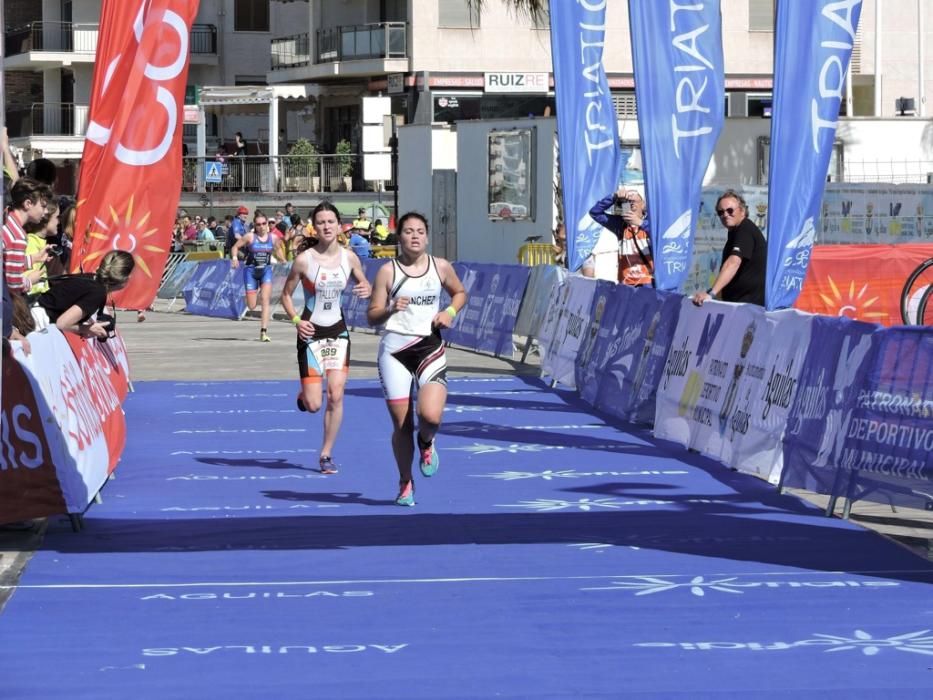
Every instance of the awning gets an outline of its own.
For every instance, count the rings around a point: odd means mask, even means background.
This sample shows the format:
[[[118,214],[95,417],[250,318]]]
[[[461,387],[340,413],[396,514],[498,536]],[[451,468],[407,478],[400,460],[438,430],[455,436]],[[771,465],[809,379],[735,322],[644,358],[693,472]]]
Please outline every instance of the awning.
[[[199,100],[202,107],[220,107],[238,105],[262,105],[271,103],[275,99],[290,101],[315,101],[319,93],[319,87],[315,85],[304,85],[285,84],[272,86],[201,86],[199,93]]]

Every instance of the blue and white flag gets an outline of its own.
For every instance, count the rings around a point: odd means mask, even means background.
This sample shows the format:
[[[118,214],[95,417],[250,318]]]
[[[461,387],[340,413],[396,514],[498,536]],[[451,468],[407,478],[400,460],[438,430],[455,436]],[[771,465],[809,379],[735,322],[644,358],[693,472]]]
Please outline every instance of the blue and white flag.
[[[649,218],[651,224],[656,288],[663,290],[679,291],[689,274],[703,179],[723,124],[725,87],[719,0],[694,0],[688,3],[653,0],[629,0],[629,9],[639,130]]]
[[[862,5],[861,0],[812,0],[808,2],[778,2],[775,39],[774,86],[770,150],[766,308],[770,310],[792,306],[802,288],[811,254],[846,78]]]
[[[589,210],[596,201],[616,189],[620,154],[618,142],[617,119],[603,65],[605,29],[606,0],[586,3],[566,0],[550,4],[551,41],[558,124],[558,136],[564,215],[567,238],[567,265],[572,272],[578,270],[592,251],[603,228],[589,216]]]

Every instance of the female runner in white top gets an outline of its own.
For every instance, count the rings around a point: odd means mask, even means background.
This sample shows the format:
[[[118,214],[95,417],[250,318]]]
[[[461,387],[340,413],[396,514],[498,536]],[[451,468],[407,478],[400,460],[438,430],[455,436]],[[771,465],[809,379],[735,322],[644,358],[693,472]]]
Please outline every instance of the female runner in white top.
[[[324,432],[319,461],[320,472],[333,475],[338,470],[332,459],[332,450],[342,421],[344,389],[350,361],[350,339],[341,308],[341,294],[352,276],[357,280],[352,292],[363,299],[371,295],[371,287],[364,274],[360,260],[353,252],[340,246],[337,237],[339,229],[339,212],[331,202],[322,202],[312,211],[312,222],[318,243],[299,254],[293,262],[282,293],[281,305],[297,327],[298,335],[297,349],[301,380],[301,392],[298,398],[298,409],[315,413],[322,407],[322,380],[327,379],[327,403],[324,418]],[[291,299],[300,279],[305,292],[305,305],[299,316]]]
[[[393,426],[392,444],[399,474],[399,493],[395,503],[405,506],[414,506],[414,483],[412,477],[415,432],[411,392],[413,382],[417,383],[418,443],[421,473],[428,478],[436,472],[439,464],[434,438],[439,428],[447,396],[445,347],[439,329],[450,327],[458,311],[467,303],[467,293],[449,261],[428,255],[428,223],[422,215],[410,211],[398,221],[398,258],[382,266],[377,274],[368,311],[368,320],[372,326],[385,325],[385,330],[380,343],[378,362],[380,376]],[[442,311],[439,307],[442,288],[452,296],[450,305]]]

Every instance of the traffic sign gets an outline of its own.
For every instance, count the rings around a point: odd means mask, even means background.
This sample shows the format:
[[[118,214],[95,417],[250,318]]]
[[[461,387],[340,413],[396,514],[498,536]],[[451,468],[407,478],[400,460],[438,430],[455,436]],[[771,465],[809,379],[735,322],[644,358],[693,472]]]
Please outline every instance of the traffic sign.
[[[215,161],[205,161],[205,174],[204,178],[206,183],[217,184],[222,183],[222,163]]]

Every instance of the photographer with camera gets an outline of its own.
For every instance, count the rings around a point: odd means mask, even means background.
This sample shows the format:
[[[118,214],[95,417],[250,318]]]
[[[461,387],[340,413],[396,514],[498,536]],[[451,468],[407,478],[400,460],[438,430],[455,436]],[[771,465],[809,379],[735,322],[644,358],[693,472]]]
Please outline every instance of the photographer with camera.
[[[62,332],[72,332],[84,337],[93,337],[99,340],[107,340],[115,332],[115,318],[104,312],[110,293],[125,288],[135,267],[135,260],[129,252],[114,250],[106,253],[95,273],[66,274],[48,279],[49,289],[34,300],[32,312],[38,331],[54,323]]]
[[[61,245],[52,242],[58,237],[59,219],[59,209],[57,204],[50,202],[45,217],[37,223],[28,223],[24,225],[27,236],[26,254],[33,260],[37,260],[42,250],[48,254],[46,258],[40,262],[35,262],[30,270],[26,273],[31,283],[28,299],[32,299],[48,290],[47,278],[64,274],[66,269],[61,259],[63,251]]]
[[[590,215],[595,221],[614,234],[618,239],[618,282],[633,286],[649,285],[653,283],[653,262],[644,199],[636,190],[627,191],[621,187],[615,192],[610,194],[597,202],[590,210]]]

